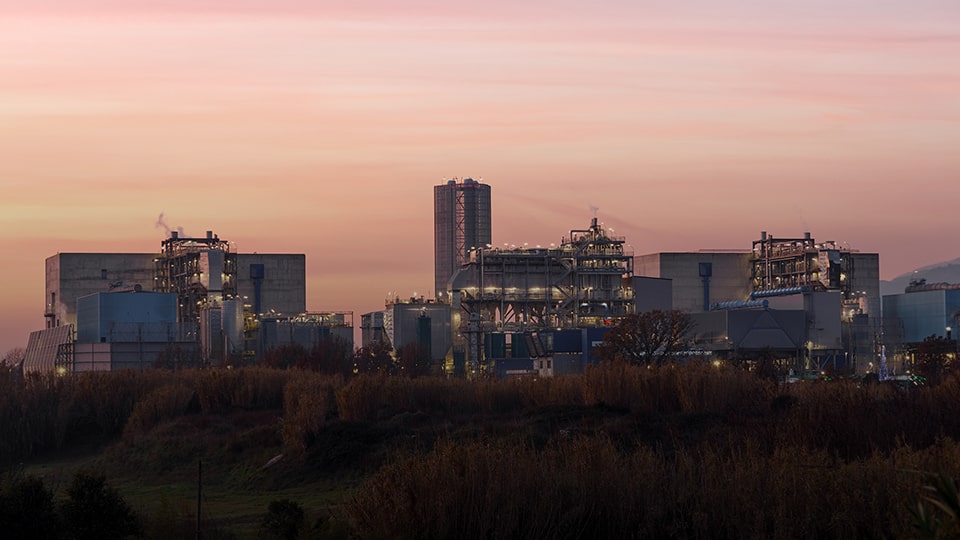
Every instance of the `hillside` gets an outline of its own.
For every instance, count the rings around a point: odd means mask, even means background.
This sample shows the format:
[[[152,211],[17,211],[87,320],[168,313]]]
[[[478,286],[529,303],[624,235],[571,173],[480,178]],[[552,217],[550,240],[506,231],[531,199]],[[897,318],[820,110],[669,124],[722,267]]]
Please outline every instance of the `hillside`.
[[[881,280],[880,285],[880,289],[881,295],[899,294],[904,292],[904,290],[912,279],[926,279],[927,283],[937,283],[941,282],[952,283],[960,283],[960,258],[926,266],[898,276],[891,280]]]
[[[481,538],[762,537],[797,538],[906,537],[917,523],[910,513],[930,475],[960,476],[960,425],[960,380],[951,378],[939,386],[904,388],[869,381],[839,380],[782,385],[732,366],[691,365],[656,368],[605,363],[580,376],[497,381],[359,376],[348,379],[309,372],[256,369],[84,374],[68,379],[0,380],[0,455],[8,479],[36,475],[62,499],[62,487],[77,470],[103,474],[141,517],[144,538],[191,537],[195,531],[198,461],[202,461],[204,538],[256,538],[269,505],[283,501],[304,509],[300,538]],[[943,532],[957,524],[929,505],[926,510]]]

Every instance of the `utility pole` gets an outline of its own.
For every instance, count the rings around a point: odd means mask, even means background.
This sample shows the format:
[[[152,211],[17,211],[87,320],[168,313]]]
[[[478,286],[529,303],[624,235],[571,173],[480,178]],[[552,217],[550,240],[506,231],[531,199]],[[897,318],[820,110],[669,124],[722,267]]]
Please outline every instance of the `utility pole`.
[[[196,536],[197,540],[201,540],[202,535],[201,518],[202,485],[202,458],[198,458],[198,471],[197,494],[197,507],[196,530]]]

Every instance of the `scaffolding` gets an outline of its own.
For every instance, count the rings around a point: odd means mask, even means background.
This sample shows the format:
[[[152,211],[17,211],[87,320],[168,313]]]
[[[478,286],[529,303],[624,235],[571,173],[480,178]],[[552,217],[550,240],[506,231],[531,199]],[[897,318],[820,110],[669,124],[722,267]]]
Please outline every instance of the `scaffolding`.
[[[778,289],[807,286],[817,290],[835,289],[840,287],[840,251],[835,242],[818,243],[807,233],[801,238],[775,238],[764,231],[761,235],[761,239],[753,242],[753,291]]]
[[[633,255],[624,249],[625,238],[609,235],[594,217],[589,228],[581,230],[571,230],[558,247],[526,247],[510,249],[482,248],[473,250],[468,261],[454,279],[454,308],[459,307],[459,313],[455,313],[455,348],[463,349],[468,374],[481,374],[486,370],[483,355],[483,334],[493,332],[515,332],[596,327],[608,325],[633,311],[634,301],[630,278],[633,274]]]
[[[197,238],[180,237],[175,230],[169,238],[162,241],[160,255],[154,260],[155,266],[154,290],[161,292],[175,292],[178,296],[178,322],[201,322],[201,311],[207,308],[219,308],[224,300],[236,298],[236,255],[227,242],[208,231],[205,237]]]

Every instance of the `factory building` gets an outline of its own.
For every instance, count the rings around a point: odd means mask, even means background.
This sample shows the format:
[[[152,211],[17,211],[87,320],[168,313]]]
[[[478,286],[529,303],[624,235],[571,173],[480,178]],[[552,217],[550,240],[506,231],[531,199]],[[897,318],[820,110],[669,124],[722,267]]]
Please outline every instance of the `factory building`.
[[[825,360],[845,371],[862,372],[878,370],[881,363],[880,338],[881,332],[879,270],[879,255],[874,253],[861,253],[831,241],[817,242],[808,231],[802,238],[775,238],[763,231],[759,240],[753,242],[753,298],[762,291],[798,288],[812,292],[833,292],[839,294],[840,346],[831,359],[829,352],[829,340],[817,339],[818,330],[822,326],[812,320],[810,331],[813,343],[823,343],[823,353],[819,356],[821,365]]]
[[[634,311],[637,313],[643,313],[656,310],[663,311],[669,311],[673,309],[673,284],[671,279],[635,275],[632,279],[632,285],[634,297]]]
[[[412,297],[408,299],[388,298],[384,310],[363,314],[361,324],[362,345],[366,346],[378,341],[388,342],[396,351],[412,344],[419,344],[429,349],[432,363],[438,367],[443,365],[450,352],[451,344],[451,306],[434,300],[421,297]]]
[[[462,370],[471,375],[488,372],[485,341],[490,334],[572,329],[608,326],[634,310],[633,281],[633,256],[624,249],[625,238],[609,235],[594,217],[589,227],[581,230],[571,230],[558,247],[526,247],[513,249],[479,248],[472,251],[469,260],[450,281],[451,289],[453,344],[453,368],[456,373]]]
[[[80,297],[77,301],[77,324],[60,326],[31,333],[30,353],[24,364],[25,371],[36,372],[56,371],[61,374],[79,371],[107,371],[121,369],[144,369],[166,362],[184,367],[200,365],[199,328],[195,322],[177,322],[178,299],[176,294],[143,291],[138,287],[132,290],[96,293]]]
[[[687,312],[708,311],[711,304],[721,301],[736,300],[746,300],[752,291],[751,280],[753,254],[748,251],[703,251],[699,252],[673,252],[646,254],[636,257],[635,271],[638,276],[671,280],[672,308]]]
[[[287,345],[299,345],[308,351],[317,346],[324,340],[332,337],[342,342],[349,350],[353,350],[353,311],[337,311],[335,312],[309,312],[294,316],[283,317],[277,316],[264,316],[259,319],[259,327],[253,339],[257,340],[256,351],[266,351],[272,348]]]
[[[835,241],[817,242],[806,232],[803,238],[775,238],[764,231],[761,235],[761,239],[753,242],[753,255],[752,290],[756,291],[806,286],[814,290],[825,290],[838,291],[842,294],[844,318],[849,319],[858,314],[870,315],[879,320],[880,306],[879,269],[879,255],[874,253],[861,253],[839,246]]]
[[[248,311],[258,315],[281,315],[292,316],[306,312],[306,258],[304,254],[275,254],[237,253],[236,290],[237,297],[243,299]]]
[[[505,377],[521,375],[534,375],[544,377],[582,373],[587,366],[600,360],[594,353],[597,346],[601,344],[606,333],[610,330],[609,326],[528,332],[522,334],[492,333],[485,336],[485,355],[492,360],[489,367],[497,377]]]
[[[650,254],[637,257],[636,269],[639,276],[671,280],[673,308],[696,314],[698,345],[722,355],[746,354],[757,346],[759,336],[768,334],[770,349],[800,359],[796,368],[815,370],[828,366],[843,370],[861,372],[874,369],[879,362],[879,258],[877,254],[857,252],[833,242],[816,242],[808,232],[802,238],[776,238],[763,232],[750,251],[724,251]],[[735,314],[737,310],[774,310],[805,313],[806,327],[801,333],[791,326],[796,322],[792,315],[755,318],[755,314]],[[798,347],[795,340],[803,338]]]
[[[169,285],[154,285],[172,270],[158,272],[157,265],[164,260],[159,253],[59,253],[46,259],[44,314],[47,328],[76,323],[76,302],[78,298],[99,292],[130,290],[139,284],[142,290],[168,292]],[[233,253],[232,266],[228,268],[234,281],[229,290],[245,303],[253,313],[297,315],[306,311],[306,273],[305,254],[255,254]],[[202,286],[198,276],[197,283],[182,279],[183,289],[190,295],[195,286]],[[171,254],[180,253],[180,249],[171,249]],[[259,299],[259,311],[255,305]],[[193,239],[179,239],[189,242]]]
[[[242,354],[256,354],[247,349],[249,333],[258,329],[260,317],[294,317],[305,313],[305,254],[240,254],[230,244],[209,231],[202,238],[184,237],[174,231],[168,239],[162,240],[160,253],[59,253],[46,259],[44,312],[46,330],[31,334],[26,354],[37,371],[53,371],[56,367],[58,354],[62,365],[73,353],[72,344],[86,344],[88,324],[118,324],[125,321],[100,321],[92,315],[78,317],[79,300],[96,294],[129,291],[171,293],[175,299],[176,311],[171,322],[195,326],[195,330],[181,332],[174,341],[179,342],[184,338],[200,343],[200,355],[204,363],[219,363]],[[101,343],[129,343],[129,339],[120,339],[115,332]],[[178,349],[188,356],[194,353],[185,346]]]
[[[883,324],[885,352],[893,370],[902,373],[912,365],[919,344],[931,336],[956,342],[960,331],[960,284],[948,283],[928,283],[924,280],[910,282],[904,293],[884,296],[882,301],[883,305]]]
[[[434,187],[435,290],[436,299],[447,304],[450,299],[446,297],[448,282],[451,277],[468,259],[471,250],[489,245],[491,241],[491,187],[467,177],[462,182],[455,179]]]
[[[840,317],[841,296],[838,291],[814,291],[806,286],[753,292],[750,300],[718,302],[712,305],[710,311],[691,313],[694,324],[693,343],[696,349],[705,351],[719,359],[751,362],[770,355],[783,367],[798,373],[831,370],[851,370],[850,357],[844,353],[841,336],[842,324]]]
[[[177,322],[178,299],[175,293],[148,292],[135,289],[131,291],[93,294],[79,298],[77,302],[77,316],[76,339],[73,345],[73,371],[108,371],[122,369],[141,370],[166,363],[178,367],[197,367],[201,361],[197,324],[193,322]],[[69,371],[69,364],[61,368]]]
[[[96,293],[123,290],[130,290],[139,285],[142,290],[154,291],[154,261],[157,253],[59,253],[45,259],[45,291],[44,314],[47,328],[76,324],[76,303],[78,298]]]

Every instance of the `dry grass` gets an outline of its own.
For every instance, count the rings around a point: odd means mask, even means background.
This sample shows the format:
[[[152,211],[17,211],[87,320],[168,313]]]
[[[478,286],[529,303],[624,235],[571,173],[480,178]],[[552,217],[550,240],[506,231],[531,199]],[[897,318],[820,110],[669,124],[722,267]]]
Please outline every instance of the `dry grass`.
[[[336,391],[344,384],[341,376],[318,375],[308,372],[302,372],[299,377],[287,384],[284,390],[284,401],[282,427],[282,435],[284,446],[289,453],[295,457],[303,457],[322,427],[329,421],[337,417],[337,406]]]
[[[686,537],[690,538],[909,537],[908,506],[916,503],[927,473],[960,476],[960,390],[960,380],[953,377],[934,387],[906,390],[887,385],[838,382],[780,386],[745,372],[699,364],[653,368],[603,363],[582,374],[555,378],[482,381],[422,377],[414,379],[367,375],[347,378],[297,370],[198,370],[81,374],[70,378],[28,377],[20,382],[0,375],[0,464],[10,464],[95,437],[106,442],[122,434],[133,449],[167,421],[191,413],[199,425],[216,415],[242,410],[272,417],[282,410],[282,421],[253,430],[294,457],[312,460],[311,448],[332,432],[357,437],[330,450],[363,451],[385,465],[344,505],[354,533],[366,537]],[[419,453],[398,459],[387,459],[401,446],[390,437],[415,433],[400,421],[415,415]],[[437,442],[433,437],[448,430],[460,430]]]
[[[771,455],[754,446],[736,450],[701,447],[670,455],[643,446],[624,451],[602,436],[557,443],[542,450],[504,442],[441,443],[432,451],[401,459],[382,468],[347,502],[346,510],[355,533],[363,537],[390,538],[816,538],[860,538],[901,537],[911,534],[907,505],[921,488],[924,478],[915,472],[931,466],[948,465],[952,474],[960,473],[960,453],[955,443],[944,443],[922,452],[901,448],[894,454],[849,462],[837,461],[826,452],[784,447]]]

